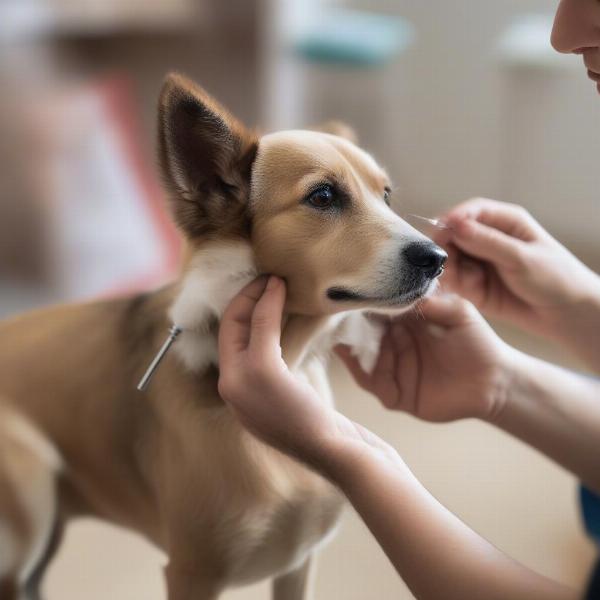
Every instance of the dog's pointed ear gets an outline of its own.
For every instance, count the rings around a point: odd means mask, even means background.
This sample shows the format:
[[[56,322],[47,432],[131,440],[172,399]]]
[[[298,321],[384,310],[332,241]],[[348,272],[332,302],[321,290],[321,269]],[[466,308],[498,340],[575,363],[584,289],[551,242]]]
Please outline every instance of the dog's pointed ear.
[[[188,235],[196,235],[229,224],[233,227],[232,212],[239,217],[243,212],[249,195],[251,170],[258,146],[258,137],[230,114],[201,88],[180,74],[170,74],[164,83],[160,98],[158,130],[159,140],[159,157],[163,176],[172,196],[175,219]]]
[[[310,130],[317,131],[324,133],[328,133],[348,140],[355,144],[358,144],[358,137],[355,131],[352,127],[341,121],[337,120],[330,120],[320,124],[309,128]]]

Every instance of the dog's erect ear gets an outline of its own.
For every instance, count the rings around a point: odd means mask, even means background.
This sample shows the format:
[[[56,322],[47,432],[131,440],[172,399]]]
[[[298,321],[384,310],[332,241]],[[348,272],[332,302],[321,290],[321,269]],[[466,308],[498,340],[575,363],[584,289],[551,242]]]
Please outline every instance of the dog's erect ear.
[[[354,129],[342,121],[335,120],[331,120],[309,128],[311,130],[331,134],[348,140],[355,144],[358,142],[358,137]]]
[[[249,193],[251,169],[258,147],[258,137],[246,128],[197,85],[179,74],[170,74],[165,81],[160,97],[158,130],[159,138],[159,155],[163,176],[172,196],[175,221],[188,235],[193,236],[224,228],[233,229],[241,227]]]

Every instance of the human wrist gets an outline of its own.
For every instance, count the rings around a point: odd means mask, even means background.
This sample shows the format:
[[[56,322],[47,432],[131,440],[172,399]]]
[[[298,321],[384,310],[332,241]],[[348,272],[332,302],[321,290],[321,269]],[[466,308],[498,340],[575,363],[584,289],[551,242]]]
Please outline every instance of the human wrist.
[[[494,356],[493,365],[485,377],[480,393],[473,401],[469,402],[470,410],[464,414],[462,418],[471,418],[486,422],[494,423],[504,410],[506,405],[511,399],[515,382],[520,373],[522,353],[502,340],[498,340],[499,345]]]
[[[397,472],[404,472],[407,476],[412,474],[396,450],[391,446],[359,425],[353,423],[357,428],[357,435],[347,435],[337,436],[328,443],[322,450],[319,465],[321,473],[335,484],[346,494],[350,494],[353,486],[376,466],[391,469]]]
[[[474,416],[486,422],[497,425],[503,418],[506,413],[511,410],[514,404],[520,402],[528,383],[531,366],[530,359],[533,358],[506,343],[497,364],[497,369],[489,388],[487,410],[481,415]]]
[[[587,282],[572,301],[555,312],[552,325],[554,341],[565,345],[577,356],[593,367],[595,371],[600,371],[600,277],[590,271],[590,276]]]
[[[505,394],[502,402],[498,405],[497,409],[490,422],[502,429],[510,431],[513,419],[518,419],[521,414],[529,412],[531,406],[538,403],[539,391],[546,373],[547,363],[535,357],[518,350],[513,349],[509,368],[508,366]]]

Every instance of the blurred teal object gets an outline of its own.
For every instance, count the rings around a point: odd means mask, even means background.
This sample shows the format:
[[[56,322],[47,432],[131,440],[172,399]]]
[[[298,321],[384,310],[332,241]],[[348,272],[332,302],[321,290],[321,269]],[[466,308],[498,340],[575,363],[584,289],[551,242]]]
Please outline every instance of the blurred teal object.
[[[366,12],[341,9],[330,9],[298,36],[293,46],[296,53],[310,62],[338,64],[352,66],[377,66],[390,62],[412,43],[415,37],[414,27],[407,21],[402,18]]]

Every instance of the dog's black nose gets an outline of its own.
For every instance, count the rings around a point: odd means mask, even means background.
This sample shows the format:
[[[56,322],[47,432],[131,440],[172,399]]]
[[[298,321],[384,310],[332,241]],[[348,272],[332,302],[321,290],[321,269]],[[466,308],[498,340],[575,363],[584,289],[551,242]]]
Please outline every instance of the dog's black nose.
[[[429,275],[435,277],[439,275],[447,258],[446,252],[432,242],[414,242],[407,246],[403,252],[406,259],[410,264],[421,269]]]

